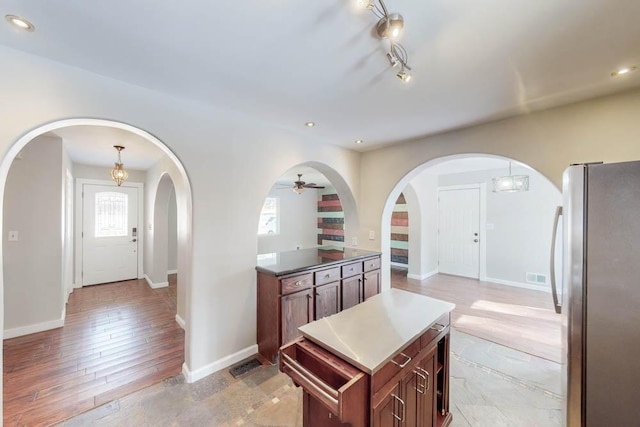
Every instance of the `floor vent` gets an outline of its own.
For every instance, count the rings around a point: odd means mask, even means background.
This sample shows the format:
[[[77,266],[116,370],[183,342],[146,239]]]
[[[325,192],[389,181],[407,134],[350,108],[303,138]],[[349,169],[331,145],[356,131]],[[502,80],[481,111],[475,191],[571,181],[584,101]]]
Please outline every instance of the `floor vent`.
[[[259,360],[255,358],[249,360],[233,367],[228,372],[235,378],[239,377],[262,365]]]
[[[546,275],[542,274],[531,273],[527,272],[526,275],[526,282],[529,283],[539,285],[544,285],[547,283],[547,279]]]

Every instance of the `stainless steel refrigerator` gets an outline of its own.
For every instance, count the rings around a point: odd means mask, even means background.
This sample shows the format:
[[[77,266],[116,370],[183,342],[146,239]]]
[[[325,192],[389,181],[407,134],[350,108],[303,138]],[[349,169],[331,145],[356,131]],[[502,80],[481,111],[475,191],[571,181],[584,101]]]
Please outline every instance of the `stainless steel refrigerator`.
[[[562,237],[563,268],[562,279],[555,281],[552,273],[553,296],[557,311],[562,312],[563,340],[566,347],[564,367],[566,369],[567,427],[640,426],[640,161],[623,163],[574,165],[566,170],[563,177],[563,207],[556,213],[562,217]],[[554,256],[552,251],[552,271]]]

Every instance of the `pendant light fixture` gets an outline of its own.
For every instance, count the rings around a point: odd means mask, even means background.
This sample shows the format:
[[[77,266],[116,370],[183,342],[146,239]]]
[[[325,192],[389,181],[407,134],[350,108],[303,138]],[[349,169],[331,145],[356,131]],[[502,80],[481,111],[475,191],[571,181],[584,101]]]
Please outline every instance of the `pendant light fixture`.
[[[529,175],[512,175],[511,162],[509,162],[509,175],[493,178],[493,192],[520,192],[529,190]]]
[[[117,186],[121,186],[124,181],[128,178],[128,172],[124,168],[124,166],[121,160],[121,152],[126,147],[117,145],[113,147],[118,151],[118,159],[115,163],[114,169],[112,169],[111,174],[112,179],[116,182]]]

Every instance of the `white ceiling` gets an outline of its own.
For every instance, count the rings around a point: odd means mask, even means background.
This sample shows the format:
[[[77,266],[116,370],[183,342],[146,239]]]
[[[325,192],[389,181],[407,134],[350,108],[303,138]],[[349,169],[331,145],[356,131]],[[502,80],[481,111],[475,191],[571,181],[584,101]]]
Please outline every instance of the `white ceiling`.
[[[116,0],[97,2],[34,0],[5,0],[0,7],[2,14],[16,14],[30,19],[37,29],[32,33],[16,30],[7,23],[0,25],[0,44],[165,93],[227,108],[302,134],[313,140],[361,150],[494,119],[640,86],[640,71],[616,78],[609,77],[612,69],[625,65],[640,65],[640,25],[640,0],[432,0],[428,1],[386,0],[389,11],[403,14],[406,26],[402,42],[408,52],[415,79],[405,86],[395,77],[385,57],[386,43],[371,36],[376,20],[371,12],[354,10],[354,0],[322,1],[182,1],[159,0],[152,2]],[[318,123],[313,129],[303,127],[309,119]],[[363,139],[366,144],[354,145],[354,139]]]
[[[154,164],[164,155],[160,149],[146,139],[125,130],[98,126],[74,126],[60,129],[50,133],[62,138],[66,150],[73,162],[88,165],[108,167],[112,168],[117,158],[117,152],[113,146],[120,145],[125,147],[121,154],[122,161],[126,169],[146,170]]]

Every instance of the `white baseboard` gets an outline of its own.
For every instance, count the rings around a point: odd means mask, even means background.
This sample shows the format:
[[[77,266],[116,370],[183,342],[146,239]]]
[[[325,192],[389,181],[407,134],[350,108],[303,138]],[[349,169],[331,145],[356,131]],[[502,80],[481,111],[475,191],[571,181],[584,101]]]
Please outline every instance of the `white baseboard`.
[[[183,363],[182,370],[184,376],[187,383],[193,383],[213,373],[232,365],[257,353],[258,349],[257,343],[233,354],[229,355],[194,371],[190,371],[186,363]]]
[[[174,270],[168,270],[167,274],[177,274],[178,270],[176,269]]]
[[[8,339],[26,335],[44,331],[59,328],[64,326],[64,321],[66,312],[66,308],[62,313],[61,318],[54,320],[26,326],[4,330],[3,339]]]
[[[396,262],[390,262],[390,265],[394,267],[403,268],[408,268],[408,264],[404,264]]]
[[[547,287],[538,286],[530,284],[518,282],[504,280],[487,277],[484,281],[490,282],[492,283],[515,287],[544,292],[551,293],[551,289]]]
[[[154,283],[153,282],[147,274],[146,275],[145,273],[144,278],[148,284],[152,289],[156,289],[168,287],[169,285],[169,283],[168,282],[164,282]]]
[[[440,272],[437,270],[435,270],[421,275],[411,274],[407,274],[407,278],[412,279],[420,280],[424,280],[430,277],[437,275]]]
[[[185,322],[183,318],[180,315],[176,314],[175,319],[179,326],[184,330],[185,330]]]

